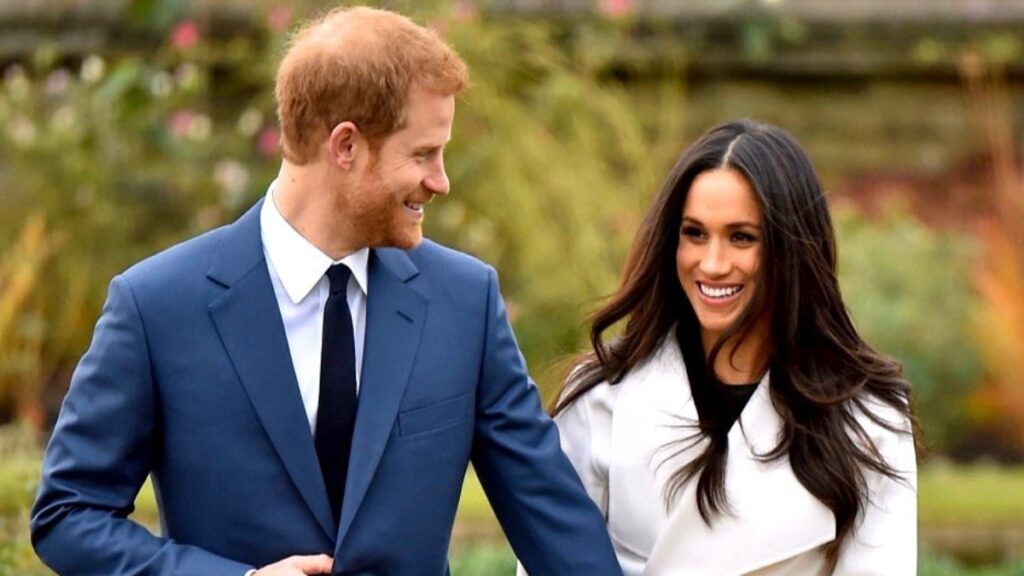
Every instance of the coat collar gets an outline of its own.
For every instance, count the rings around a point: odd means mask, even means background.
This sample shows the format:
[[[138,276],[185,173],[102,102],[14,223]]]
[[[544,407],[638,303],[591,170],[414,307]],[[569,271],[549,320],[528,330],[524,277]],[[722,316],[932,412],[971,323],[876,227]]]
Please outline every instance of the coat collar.
[[[763,463],[759,457],[775,447],[784,423],[773,407],[769,392],[769,378],[766,374],[729,435],[729,453],[727,459],[726,488],[732,513],[715,517],[711,529],[705,525],[697,509],[694,482],[688,483],[673,503],[648,559],[645,576],[665,576],[679,574],[741,574],[767,567],[813,549],[835,538],[835,520],[831,511],[807,491],[792,472],[788,459]],[[681,354],[674,339],[668,337],[654,356],[621,383],[626,385],[633,383],[631,394],[620,393],[615,412],[612,436],[632,427],[628,419],[651,418],[651,406],[670,406],[666,422],[696,421],[697,415]],[[659,481],[704,447],[701,443],[681,453],[656,472]],[[635,450],[635,442],[617,442],[613,437],[613,445]],[[644,409],[633,409],[628,405],[638,402]],[[678,428],[662,427],[672,433],[678,433]]]

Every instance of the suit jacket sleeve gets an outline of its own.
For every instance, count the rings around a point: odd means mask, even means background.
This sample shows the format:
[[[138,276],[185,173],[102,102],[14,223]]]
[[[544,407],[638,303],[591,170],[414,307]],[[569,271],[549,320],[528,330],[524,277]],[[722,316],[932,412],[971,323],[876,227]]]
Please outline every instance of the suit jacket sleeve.
[[[859,419],[881,455],[900,475],[897,480],[870,470],[866,472],[869,501],[856,529],[841,548],[834,576],[913,576],[917,569],[917,474],[915,448],[909,422],[890,407],[878,403],[872,407],[876,413],[903,431],[898,433],[886,429],[864,416]]]
[[[560,413],[555,419],[561,438],[561,447],[576,471],[589,497],[594,501],[606,522],[608,517],[608,460],[610,448],[612,405],[608,386],[602,385],[590,391]],[[520,562],[517,566],[517,576],[529,576]]]
[[[201,549],[154,536],[143,527],[128,519],[136,496],[153,465],[159,445],[160,414],[151,371],[145,328],[130,286],[122,276],[111,281],[108,298],[94,332],[93,341],[76,370],[45,455],[40,490],[31,514],[32,543],[41,559],[55,571],[66,576],[137,574],[157,575],[202,574],[214,576],[242,576],[251,566],[225,559]]]
[[[558,430],[542,409],[536,387],[530,380],[507,318],[494,271],[489,269],[486,326],[482,368],[478,387],[476,428],[472,459],[477,474],[493,508],[517,556],[531,574],[621,576],[601,514],[585,492],[575,471],[560,448]]]

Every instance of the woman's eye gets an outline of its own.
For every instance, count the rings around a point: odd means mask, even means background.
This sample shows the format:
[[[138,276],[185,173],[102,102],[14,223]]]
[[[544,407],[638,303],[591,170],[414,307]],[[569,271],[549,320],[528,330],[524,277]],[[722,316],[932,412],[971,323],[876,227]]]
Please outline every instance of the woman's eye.
[[[751,243],[756,242],[757,238],[753,235],[748,233],[741,232],[733,233],[733,240],[737,242],[744,243]]]
[[[703,231],[699,228],[692,226],[683,226],[680,233],[684,236],[692,238],[699,238],[703,236]]]

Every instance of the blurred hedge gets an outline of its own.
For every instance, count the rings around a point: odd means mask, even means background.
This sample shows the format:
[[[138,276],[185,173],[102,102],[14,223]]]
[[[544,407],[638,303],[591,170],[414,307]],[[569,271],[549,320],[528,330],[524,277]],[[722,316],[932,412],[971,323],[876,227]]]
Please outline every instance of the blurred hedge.
[[[916,406],[925,429],[927,446],[934,450],[943,451],[954,447],[964,437],[968,423],[963,405],[979,380],[982,367],[977,343],[971,336],[972,320],[977,304],[970,278],[965,272],[977,255],[978,247],[969,237],[930,229],[895,204],[884,217],[871,222],[847,207],[836,211],[841,288],[855,322],[870,344],[900,360],[913,387]]]
[[[272,91],[273,68],[289,22],[305,14],[304,9],[267,5],[261,27],[238,36],[207,36],[202,23],[189,20],[184,10],[171,19],[159,2],[135,2],[136,15],[165,31],[165,41],[148,52],[78,58],[42,45],[31,61],[4,69],[0,98],[0,420],[22,419],[47,427],[75,363],[87,345],[110,278],[136,260],[193,234],[230,221],[264,193],[278,165]],[[453,194],[430,207],[427,235],[488,260],[497,267],[520,343],[544,391],[550,395],[560,376],[548,367],[583,346],[583,319],[614,286],[634,229],[677,154],[683,149],[683,83],[675,77],[637,88],[601,76],[602,47],[622,42],[620,29],[610,22],[594,22],[567,48],[556,26],[542,21],[485,17],[466,2],[409,3],[419,20],[439,28],[470,63],[474,83],[459,106],[447,161]],[[874,223],[845,208],[839,220],[843,286],[856,321],[873,343],[904,361],[917,388],[922,418],[937,450],[951,446],[964,431],[958,404],[979,379],[979,358],[965,324],[975,295],[957,268],[972,256],[967,238],[942,238],[903,212]]]

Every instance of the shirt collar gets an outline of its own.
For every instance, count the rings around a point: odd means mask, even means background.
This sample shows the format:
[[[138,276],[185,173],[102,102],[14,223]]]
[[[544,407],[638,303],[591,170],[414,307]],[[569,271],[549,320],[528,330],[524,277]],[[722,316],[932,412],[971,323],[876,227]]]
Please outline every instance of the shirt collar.
[[[307,296],[318,283],[332,264],[345,263],[365,296],[368,292],[368,271],[369,249],[363,248],[337,261],[333,261],[292,227],[279,212],[274,201],[274,184],[272,182],[261,210],[261,235],[265,252],[289,297],[293,303],[297,304]]]

